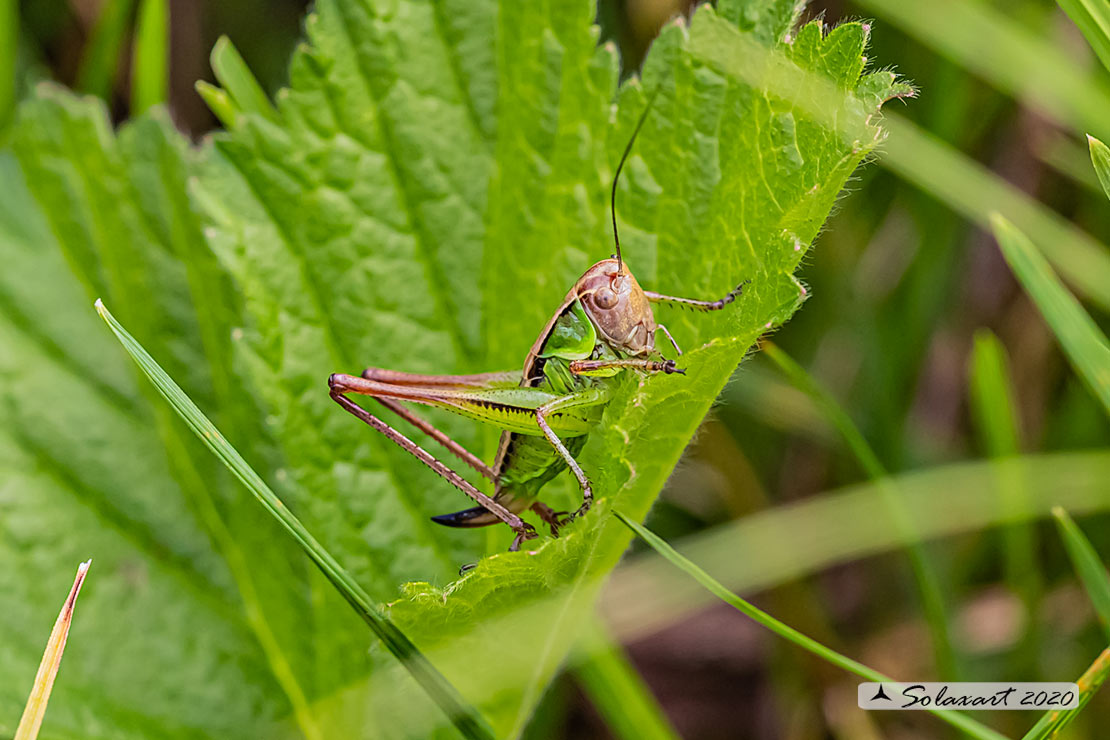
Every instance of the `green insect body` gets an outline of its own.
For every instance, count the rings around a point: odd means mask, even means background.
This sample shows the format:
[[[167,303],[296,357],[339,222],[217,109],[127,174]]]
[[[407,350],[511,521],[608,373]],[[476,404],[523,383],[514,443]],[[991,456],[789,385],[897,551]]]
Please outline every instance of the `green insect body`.
[[[563,397],[592,388],[600,393],[596,404],[571,408],[551,416],[565,427],[571,419],[578,420],[592,428],[599,420],[609,393],[609,385],[619,369],[606,370],[603,377],[572,373],[569,362],[590,359],[618,359],[618,355],[598,338],[596,329],[578,300],[574,300],[558,316],[531,365],[522,372],[521,386],[548,392]],[[568,467],[565,461],[540,432],[534,422],[528,432],[504,431],[494,469],[497,477],[494,499],[518,515],[531,505],[544,485]],[[474,527],[496,523],[498,518],[481,506],[451,514],[434,517],[433,521],[450,526]],[[572,456],[577,456],[586,442],[589,429],[579,434],[563,432],[565,446]]]
[[[511,549],[517,549],[522,541],[538,536],[533,527],[519,516],[529,507],[557,534],[560,526],[588,509],[594,497],[590,481],[575,459],[601,418],[620,373],[666,374],[681,373],[674,361],[665,359],[655,346],[656,332],[662,332],[680,356],[682,352],[664,326],[655,322],[651,304],[661,303],[704,311],[720,310],[740,295],[744,282],[718,301],[706,301],[675,297],[643,290],[622,260],[618,238],[615,256],[592,265],[574,285],[537,338],[520,371],[464,375],[421,375],[370,367],[359,376],[335,374],[329,380],[331,396],[342,407],[399,445],[475,501],[476,507],[432,518],[440,524],[457,527],[477,527],[504,521],[517,533]],[[503,429],[496,459],[491,466],[410,410],[405,403],[433,406]],[[429,436],[493,483],[494,493],[490,497],[418,445],[350,399],[347,394],[368,395]],[[555,512],[537,500],[543,486],[568,467],[582,488],[583,505],[573,514]],[[617,179],[635,138],[635,131],[614,175],[612,194],[613,229],[616,238],[615,200]],[[647,110],[635,128],[637,133],[646,116]]]

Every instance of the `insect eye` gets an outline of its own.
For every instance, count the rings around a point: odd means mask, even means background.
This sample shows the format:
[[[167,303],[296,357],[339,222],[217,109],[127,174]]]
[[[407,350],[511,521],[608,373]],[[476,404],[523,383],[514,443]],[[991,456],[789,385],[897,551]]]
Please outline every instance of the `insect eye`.
[[[595,292],[593,298],[596,305],[602,309],[611,309],[618,303],[618,296],[611,290],[607,288],[601,288]]]

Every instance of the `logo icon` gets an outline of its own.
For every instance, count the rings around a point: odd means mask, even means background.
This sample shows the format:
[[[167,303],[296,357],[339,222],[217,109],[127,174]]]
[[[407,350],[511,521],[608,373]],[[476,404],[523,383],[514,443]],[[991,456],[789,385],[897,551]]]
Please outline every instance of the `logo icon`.
[[[882,684],[880,684],[877,693],[873,696],[871,700],[873,701],[881,699],[888,701],[892,701],[889,696],[887,696],[885,692]]]

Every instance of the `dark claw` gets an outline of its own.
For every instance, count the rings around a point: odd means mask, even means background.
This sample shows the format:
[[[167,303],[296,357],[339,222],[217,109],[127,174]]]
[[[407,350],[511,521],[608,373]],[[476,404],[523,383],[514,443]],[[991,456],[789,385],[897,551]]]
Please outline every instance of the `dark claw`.
[[[684,369],[678,368],[674,360],[666,360],[664,364],[663,369],[666,374],[672,374],[676,373],[685,375],[686,373]]]
[[[523,531],[517,533],[509,549],[510,552],[514,552],[519,551],[522,542],[537,538],[538,535],[533,527],[529,524],[525,522]]]
[[[462,576],[469,572],[477,567],[477,562],[462,565],[459,569],[459,575]]]

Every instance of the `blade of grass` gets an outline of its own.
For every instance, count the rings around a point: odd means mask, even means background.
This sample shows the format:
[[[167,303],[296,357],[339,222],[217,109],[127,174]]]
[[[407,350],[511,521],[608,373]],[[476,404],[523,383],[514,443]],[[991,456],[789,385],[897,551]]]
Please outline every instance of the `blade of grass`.
[[[142,0],[139,9],[134,42],[131,76],[131,116],[137,116],[152,106],[165,103],[168,98],[169,72],[169,13],[168,0]]]
[[[214,46],[210,56],[210,63],[217,79],[236,107],[240,112],[261,115],[274,121],[278,116],[271,102],[243,59],[228,37],[222,35]]]
[[[65,647],[77,598],[86,576],[91,560],[79,564],[73,584],[54,625],[35,678],[33,686],[22,716],[14,736],[14,740],[34,740],[37,736],[42,723]]]
[[[982,329],[975,333],[970,368],[970,391],[973,413],[989,454],[994,457],[1004,457],[1019,454],[1019,448],[1016,414],[1008,361],[1005,350],[998,339],[990,330]]]
[[[1079,29],[1105,67],[1110,71],[1110,6],[1103,0],[1057,0],[1057,3]]]
[[[1001,213],[1043,247],[1045,255],[1074,287],[1104,310],[1110,311],[1110,250],[1062,217],[991,173],[985,168],[902,117],[886,112],[882,125],[889,133],[879,163],[948,205],[952,209],[984,228],[991,226],[992,213]]]
[[[1057,737],[1060,731],[1074,720],[1102,685],[1110,672],[1110,647],[1101,653],[1095,661],[1077,681],[1079,689],[1079,704],[1075,709],[1049,712],[1043,715],[1037,723],[1023,736],[1022,740],[1039,740]]]
[[[1062,507],[1055,507],[1052,512],[1069,557],[1087,592],[1106,636],[1110,639],[1110,577],[1093,546],[1080,529]]]
[[[616,737],[628,740],[678,740],[679,736],[621,647],[615,642],[601,623],[595,619],[581,639],[578,647],[581,657],[576,660],[574,667],[575,674],[590,699]]]
[[[195,89],[212,112],[223,125],[226,130],[233,130],[237,124],[239,112],[231,98],[226,91],[203,80],[195,82]]]
[[[992,227],[1007,262],[1053,331],[1073,366],[1110,414],[1110,344],[1096,324],[1067,290],[1031,241],[1011,223],[997,213],[992,219]]]
[[[1088,135],[1088,141],[1091,160],[1100,184],[1105,194],[1110,198],[1110,149],[1101,141],[1092,136]]]
[[[80,64],[75,85],[77,90],[105,99],[111,96],[113,84],[118,67],[121,49],[133,8],[135,0],[107,0],[102,6],[101,11],[93,27]]]
[[[681,555],[651,531],[617,511],[613,514],[659,554],[677,568],[691,576],[707,590],[757,623],[799,647],[840,668],[872,682],[889,682],[893,679],[814,640],[783,623],[733,593],[698,566]],[[929,709],[934,715],[971,736],[985,740],[1003,740],[1004,736],[968,717],[957,712]]]
[[[958,664],[948,628],[948,618],[939,577],[916,533],[911,519],[906,515],[899,492],[876,454],[856,425],[832,396],[822,387],[796,362],[772,342],[766,341],[760,344],[764,352],[796,387],[808,395],[831,424],[840,433],[870,479],[880,483],[887,504],[906,536],[908,554],[933,642],[938,672],[943,677],[953,681],[958,675]]]
[[[4,129],[14,113],[17,92],[18,54],[20,21],[18,0],[0,0],[0,130]]]
[[[684,539],[683,549],[693,561],[712,565],[714,575],[735,592],[762,591],[837,565],[894,552],[905,546],[904,535],[885,501],[881,483],[867,482],[764,510]],[[1110,510],[1110,497],[1106,497],[1106,481],[1110,479],[1110,450],[967,461],[904,474],[895,479],[903,504],[921,539],[936,540],[1048,516],[1053,506],[1060,505],[1072,512],[1098,512]],[[640,639],[705,607],[708,596],[658,557],[632,557],[610,578],[600,606],[606,622],[622,642]],[[1022,501],[1001,494],[1003,484],[1019,474],[1024,477],[1030,496]]]
[[[204,444],[215,454],[295,540],[313,562],[438,706],[442,709],[465,738],[493,738],[492,731],[482,716],[460,696],[458,692],[402,632],[375,606],[366,592],[286,507],[200,410],[131,335],[118,322],[99,299],[95,308],[127,352],[163,396]]]
[[[771,341],[763,341],[760,346],[766,356],[773,361],[779,369],[793,385],[807,395],[826,419],[839,433],[869,478],[877,480],[885,477],[889,474],[856,425],[829,392],[821,386],[792,358]]]
[[[976,332],[969,370],[970,402],[972,413],[989,456],[996,458],[1012,457],[1019,454],[1018,424],[1008,360],[1004,347],[993,333],[986,329]],[[1020,594],[1028,612],[1032,613],[1041,591],[1040,565],[1034,555],[1038,551],[1035,530],[1029,523],[1018,523],[1002,529],[1006,580],[1016,594]],[[1024,500],[1028,495],[1024,477],[1017,472],[999,487],[1000,495]]]

